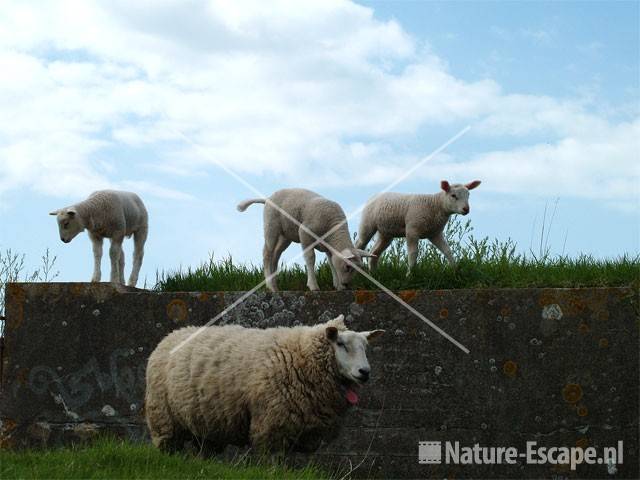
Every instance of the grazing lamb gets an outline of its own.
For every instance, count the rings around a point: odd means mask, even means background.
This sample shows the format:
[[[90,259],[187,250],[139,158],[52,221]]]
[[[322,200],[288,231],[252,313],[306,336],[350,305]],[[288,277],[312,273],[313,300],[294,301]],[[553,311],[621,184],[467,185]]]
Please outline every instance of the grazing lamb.
[[[450,184],[445,179],[441,183],[441,191],[436,194],[413,194],[385,193],[372,197],[364,208],[356,244],[356,248],[364,248],[377,231],[378,235],[372,253],[371,268],[375,269],[379,257],[395,238],[406,237],[407,243],[409,271],[416,265],[419,239],[428,238],[445,256],[452,266],[455,262],[443,233],[445,226],[451,214],[468,214],[470,210],[468,200],[470,191],[482,183],[478,179],[468,184]]]
[[[334,319],[314,326],[282,327],[263,329],[249,329],[234,325],[204,327],[197,336],[198,327],[186,327],[172,332],[160,342],[149,358],[146,371],[145,413],[153,444],[163,450],[174,451],[182,448],[185,440],[193,438],[207,451],[219,451],[229,444],[241,446],[249,443],[259,450],[289,450],[312,451],[336,434],[339,427],[339,417],[358,401],[357,388],[369,379],[370,369],[366,354],[367,343],[385,331],[358,332],[346,330],[343,314]]]
[[[264,216],[264,234],[265,242],[263,252],[264,275],[267,280],[267,287],[272,291],[276,291],[277,287],[275,275],[281,254],[293,242],[300,243],[303,250],[307,273],[307,285],[310,290],[320,290],[315,275],[315,255],[314,248],[326,254],[331,268],[334,287],[338,290],[344,289],[351,282],[354,272],[353,264],[362,266],[362,257],[372,256],[365,251],[355,248],[350,236],[345,214],[340,205],[311,191],[303,189],[284,189],[274,192],[269,199],[252,199],[241,202],[236,208],[241,212],[254,203],[265,203]],[[317,238],[322,238],[324,243],[319,242]],[[327,248],[326,243],[332,248]]]
[[[136,285],[143,258],[145,243],[148,231],[148,215],[144,203],[135,193],[122,191],[108,190],[101,190],[93,193],[85,200],[74,205],[51,212],[50,215],[56,215],[61,239],[64,243],[69,243],[75,236],[86,229],[93,244],[94,264],[92,282],[99,282],[101,278],[101,265],[103,238],[111,238],[110,251],[111,269],[110,282],[124,284],[124,253],[122,249],[122,243],[125,236],[134,236],[134,243],[133,266],[129,281],[130,286]]]

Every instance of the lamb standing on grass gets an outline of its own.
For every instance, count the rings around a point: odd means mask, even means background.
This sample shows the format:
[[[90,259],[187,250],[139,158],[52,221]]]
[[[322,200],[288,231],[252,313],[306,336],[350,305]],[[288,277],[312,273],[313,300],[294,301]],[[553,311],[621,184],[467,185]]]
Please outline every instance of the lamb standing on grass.
[[[374,270],[379,257],[395,238],[406,237],[408,254],[409,273],[416,263],[419,239],[428,238],[445,256],[452,266],[455,262],[443,233],[444,228],[451,214],[467,215],[470,211],[468,200],[470,191],[482,183],[478,180],[465,184],[450,184],[445,179],[441,183],[441,191],[436,194],[413,194],[385,193],[372,197],[364,208],[356,245],[357,249],[365,247],[377,231],[378,235],[372,251],[373,256],[370,265]]]
[[[315,255],[314,248],[326,254],[331,268],[334,287],[338,290],[344,289],[350,282],[355,270],[345,259],[359,266],[362,266],[362,257],[372,256],[365,251],[355,248],[350,236],[345,214],[340,205],[311,191],[303,189],[283,189],[275,192],[269,199],[252,199],[241,202],[236,208],[241,212],[254,203],[264,203],[264,234],[265,242],[263,252],[264,275],[267,280],[267,287],[272,291],[278,291],[275,276],[271,277],[277,270],[280,256],[292,242],[300,243],[303,250],[307,273],[307,285],[310,290],[320,290],[315,275]],[[324,242],[332,247],[333,251],[321,243],[303,227],[311,231]],[[283,214],[282,209],[298,222],[298,224]],[[322,237],[335,227],[337,228],[325,238]]]
[[[49,213],[57,216],[61,241],[68,243],[77,235],[86,229],[93,244],[94,266],[92,282],[99,282],[101,278],[101,265],[103,238],[110,238],[111,282],[124,284],[124,253],[122,249],[122,243],[125,236],[134,236],[134,245],[133,266],[129,282],[130,287],[136,285],[144,254],[144,246],[148,231],[148,215],[143,202],[136,193],[121,191],[107,190],[93,192],[86,200],[71,206]]]
[[[242,446],[248,443],[260,450],[316,450],[322,439],[327,440],[338,432],[339,418],[350,406],[358,402],[357,387],[369,379],[370,368],[366,355],[366,344],[385,331],[357,332],[347,330],[342,315],[324,324],[287,328],[249,329],[234,325],[205,327],[199,334],[188,338],[198,331],[198,327],[187,327],[174,331],[162,340],[149,358],[146,374],[145,413],[153,444],[164,450],[173,451],[181,448],[191,434],[208,450],[220,450],[229,444]]]

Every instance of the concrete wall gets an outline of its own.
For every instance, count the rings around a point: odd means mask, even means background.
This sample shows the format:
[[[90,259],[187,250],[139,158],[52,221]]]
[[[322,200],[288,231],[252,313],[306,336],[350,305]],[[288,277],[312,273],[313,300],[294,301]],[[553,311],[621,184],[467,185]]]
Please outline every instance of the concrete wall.
[[[400,292],[404,299],[471,350],[465,354],[381,292],[255,293],[219,321],[260,327],[318,323],[344,312],[353,329],[385,328],[388,333],[370,352],[373,380],[362,390],[360,405],[347,416],[341,437],[321,449],[313,458],[331,468],[359,465],[353,476],[402,477],[602,478],[608,476],[606,465],[581,466],[573,473],[565,465],[456,465],[418,464],[418,441],[459,441],[462,446],[514,446],[524,450],[526,440],[546,446],[616,446],[619,440],[624,441],[624,461],[612,478],[636,478],[638,474],[639,348],[638,291],[624,288],[591,289],[515,289]],[[156,345],[169,331],[187,324],[202,325],[239,297],[241,293],[160,293],[130,289],[117,290],[109,284],[51,284],[9,284],[7,292],[7,320],[2,385],[0,441],[3,447],[52,444],[90,438],[104,430],[135,439],[145,438],[142,416],[145,360]]]

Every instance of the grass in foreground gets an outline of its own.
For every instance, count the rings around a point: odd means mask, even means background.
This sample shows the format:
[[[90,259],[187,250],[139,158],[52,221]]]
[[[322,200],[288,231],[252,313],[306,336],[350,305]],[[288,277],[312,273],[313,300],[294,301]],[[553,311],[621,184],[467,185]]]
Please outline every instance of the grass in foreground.
[[[131,443],[109,439],[102,439],[89,446],[47,450],[7,451],[0,451],[0,477],[4,480],[21,478],[46,479],[171,479],[307,479],[328,478],[319,470],[311,467],[295,470],[267,464],[262,465],[250,464],[245,461],[234,463],[224,463],[213,460],[206,460],[187,455],[171,455],[165,454],[148,444]]]
[[[410,276],[406,276],[407,268],[406,251],[403,240],[396,240],[382,257],[373,277],[392,290],[415,289],[561,287],[627,286],[640,283],[640,256],[622,256],[615,259],[596,259],[585,254],[575,258],[562,255],[551,256],[547,246],[536,255],[532,251],[529,255],[517,253],[515,243],[510,240],[503,242],[486,238],[477,240],[472,234],[470,222],[450,221],[445,232],[453,253],[459,264],[453,269],[438,251],[426,241],[421,241],[417,266]],[[264,279],[261,267],[252,265],[234,264],[231,257],[217,261],[213,257],[198,267],[158,273],[156,289],[163,291],[245,291],[253,288]],[[282,270],[278,276],[278,285],[281,290],[306,290],[306,274],[303,267],[294,265]],[[316,275],[321,289],[328,290],[333,289],[330,267],[324,262],[317,267]],[[352,284],[352,289],[376,289],[372,283],[361,275],[357,275]]]

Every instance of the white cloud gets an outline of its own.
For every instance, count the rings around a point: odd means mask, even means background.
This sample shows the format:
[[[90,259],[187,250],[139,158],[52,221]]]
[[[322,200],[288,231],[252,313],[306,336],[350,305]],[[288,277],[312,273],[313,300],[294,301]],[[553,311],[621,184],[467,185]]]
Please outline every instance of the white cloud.
[[[162,197],[188,200],[189,194],[158,185],[146,177],[116,181],[100,154],[106,147],[149,148],[162,153],[156,172],[208,171],[219,161],[239,172],[274,175],[290,183],[385,183],[427,152],[405,152],[403,140],[430,126],[471,125],[476,144],[508,138],[509,149],[479,153],[470,159],[443,158],[423,175],[487,179],[486,188],[498,191],[520,191],[611,199],[619,188],[638,188],[638,121],[615,123],[577,99],[507,93],[493,80],[464,81],[451,74],[445,62],[406,33],[397,22],[376,20],[371,9],[349,2],[324,0],[315,2],[240,2],[223,1],[101,2],[79,1],[9,3],[0,14],[0,136],[0,195],[15,188],[29,188],[50,194],[76,195],[107,185],[131,186]],[[181,132],[203,147],[198,149],[181,139]]]

